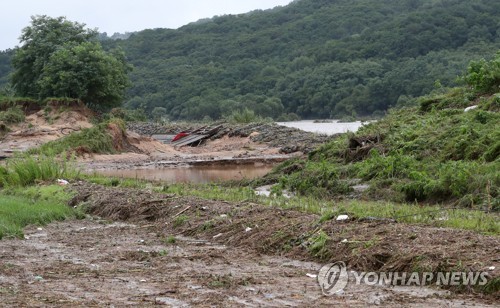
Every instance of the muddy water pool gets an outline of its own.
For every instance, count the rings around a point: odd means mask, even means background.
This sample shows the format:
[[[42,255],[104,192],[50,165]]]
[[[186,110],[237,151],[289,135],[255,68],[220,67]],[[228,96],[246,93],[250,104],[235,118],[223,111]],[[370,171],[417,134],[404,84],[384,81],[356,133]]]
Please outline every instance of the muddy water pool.
[[[219,182],[233,180],[252,179],[264,176],[271,171],[273,165],[269,164],[257,164],[223,165],[197,165],[184,167],[168,168],[148,168],[109,170],[100,170],[95,172],[101,175],[113,177],[128,178],[135,178],[140,179],[161,181],[169,183],[189,183],[200,184],[214,182]]]

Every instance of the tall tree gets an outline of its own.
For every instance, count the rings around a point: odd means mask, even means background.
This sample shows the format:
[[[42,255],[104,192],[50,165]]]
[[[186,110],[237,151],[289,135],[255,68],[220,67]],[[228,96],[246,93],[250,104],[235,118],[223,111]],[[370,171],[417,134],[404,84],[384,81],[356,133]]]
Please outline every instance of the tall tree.
[[[53,18],[45,16],[33,16],[31,25],[23,29],[21,39],[22,46],[15,49],[12,65],[14,70],[11,79],[18,95],[39,98],[54,96],[64,96],[81,99],[89,105],[111,107],[115,106],[120,102],[129,83],[127,75],[129,69],[122,52],[106,53],[96,39],[97,30],[86,29],[84,24],[69,21],[64,17]]]

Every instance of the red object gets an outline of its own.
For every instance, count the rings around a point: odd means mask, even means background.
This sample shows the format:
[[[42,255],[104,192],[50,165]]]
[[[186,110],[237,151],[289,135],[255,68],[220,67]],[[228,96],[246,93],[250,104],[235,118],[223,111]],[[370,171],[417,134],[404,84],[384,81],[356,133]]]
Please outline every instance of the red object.
[[[181,132],[175,136],[172,140],[172,142],[176,141],[189,135],[190,134],[185,132]]]

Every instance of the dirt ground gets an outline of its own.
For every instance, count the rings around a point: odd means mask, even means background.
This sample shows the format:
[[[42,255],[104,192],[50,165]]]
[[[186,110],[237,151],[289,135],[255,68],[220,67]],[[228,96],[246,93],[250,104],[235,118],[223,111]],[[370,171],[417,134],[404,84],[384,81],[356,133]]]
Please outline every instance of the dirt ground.
[[[252,307],[268,306],[273,307],[292,306],[355,306],[362,307],[375,304],[387,307],[401,307],[444,306],[449,307],[474,306],[479,307],[493,305],[467,296],[451,296],[448,291],[416,287],[404,287],[356,286],[351,283],[343,294],[331,297],[323,296],[315,279],[306,274],[316,274],[322,265],[283,257],[260,254],[251,249],[238,248],[209,241],[177,235],[173,244],[164,239],[169,235],[159,228],[149,225],[86,219],[78,221],[58,222],[41,229],[33,228],[26,231],[26,240],[4,240],[0,242],[0,292],[2,299],[1,306],[81,306],[165,305],[173,307],[247,306]]]
[[[250,203],[233,203],[153,193],[147,190],[106,187],[81,182],[71,185],[79,194],[72,200],[71,205],[83,203],[93,216],[83,220],[60,222],[41,228],[29,227],[25,233],[25,239],[8,239],[0,241],[0,295],[4,306],[83,306],[165,305],[173,307],[295,306],[306,307],[320,306],[361,307],[376,305],[387,307],[461,307],[465,306],[492,307],[498,305],[498,297],[481,295],[476,293],[457,293],[430,287],[373,286],[349,284],[343,293],[331,297],[323,296],[314,276],[322,265],[333,260],[344,260],[355,270],[407,270],[415,256],[426,257],[429,266],[445,263],[461,262],[464,267],[476,271],[491,266],[499,267],[499,241],[497,237],[483,236],[470,232],[393,223],[389,224],[356,221],[340,223],[331,220],[318,225],[318,217],[291,210],[283,210]],[[336,253],[325,258],[311,257],[306,246],[309,238],[319,227],[333,239],[327,245],[328,251]],[[354,245],[368,238],[377,239],[372,246],[353,246],[342,243],[344,237]],[[499,276],[494,270],[490,275]]]

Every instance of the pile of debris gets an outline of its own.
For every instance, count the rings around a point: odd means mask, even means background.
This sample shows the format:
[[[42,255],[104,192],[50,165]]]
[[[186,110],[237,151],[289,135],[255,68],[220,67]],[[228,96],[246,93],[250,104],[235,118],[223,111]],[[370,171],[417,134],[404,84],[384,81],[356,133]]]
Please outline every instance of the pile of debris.
[[[128,123],[126,128],[140,134],[152,137],[165,143],[179,147],[188,145],[193,146],[197,146],[208,140],[214,140],[222,138],[226,136],[231,137],[248,137],[255,142],[265,143],[272,147],[280,149],[280,153],[287,154],[298,152],[309,153],[321,144],[332,140],[339,135],[321,135],[303,131],[299,129],[282,126],[275,123],[260,123],[242,124],[216,123],[211,126],[206,126],[182,123],[183,124],[171,124],[163,126],[158,124],[150,123]]]

